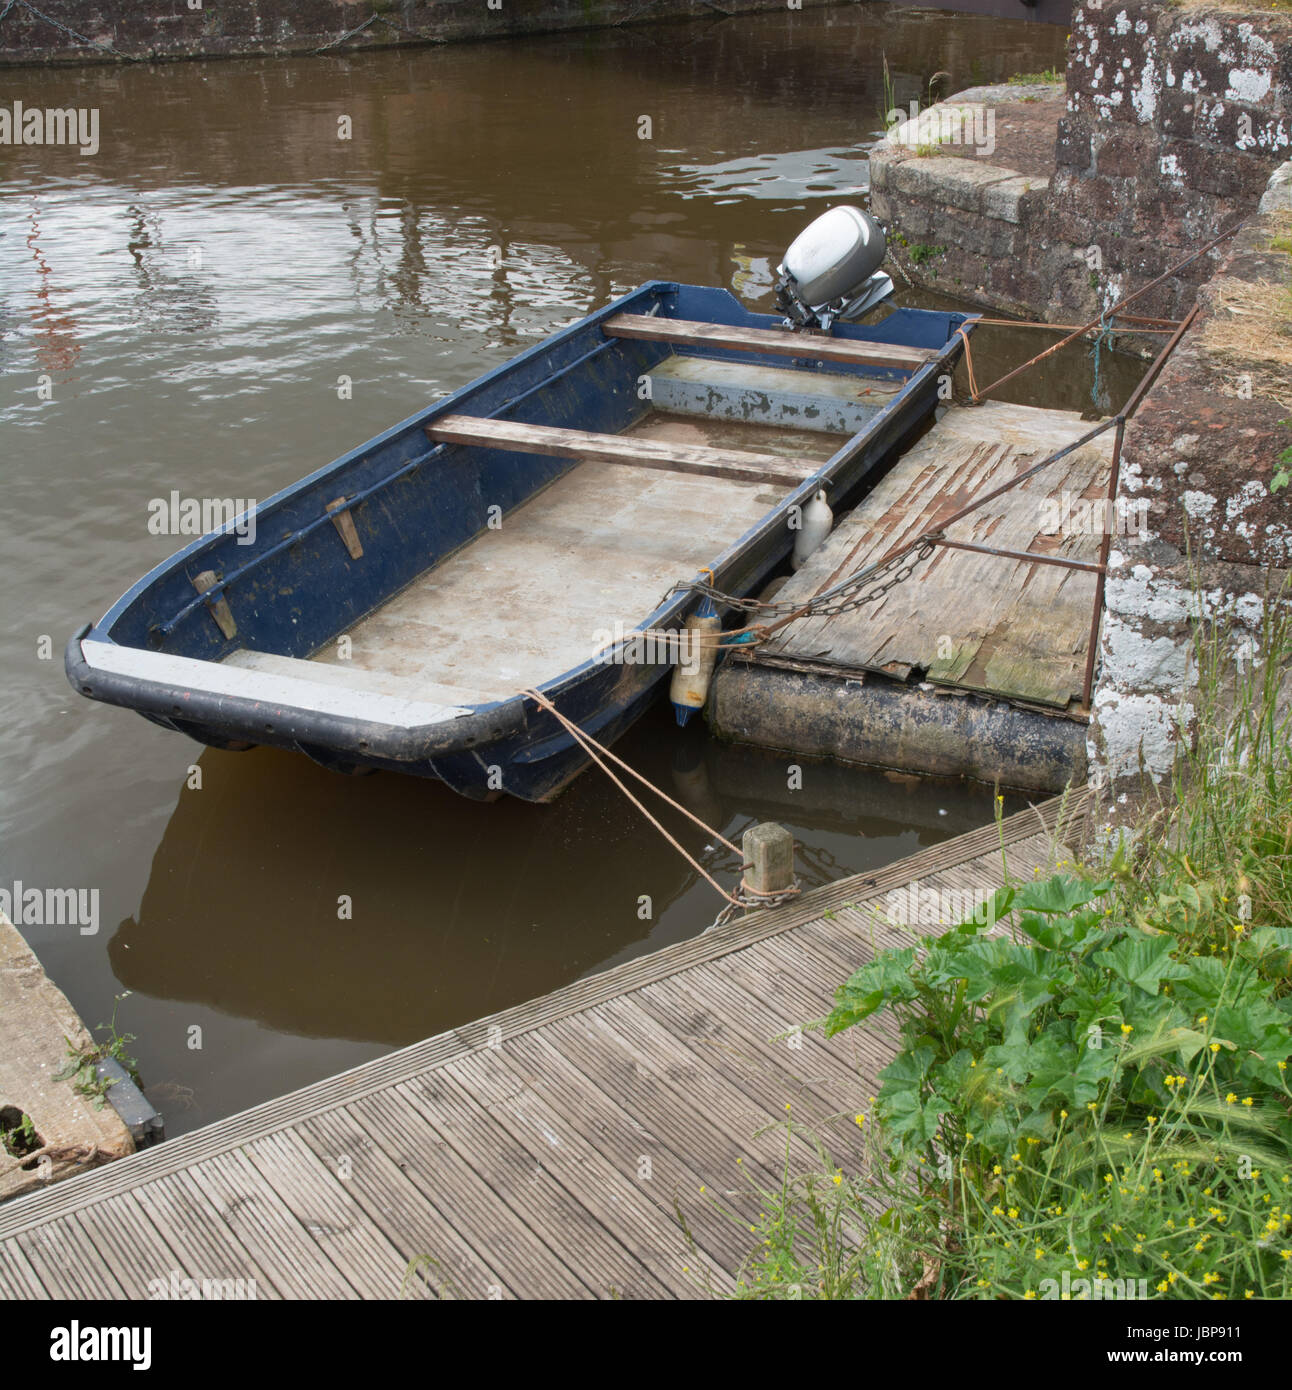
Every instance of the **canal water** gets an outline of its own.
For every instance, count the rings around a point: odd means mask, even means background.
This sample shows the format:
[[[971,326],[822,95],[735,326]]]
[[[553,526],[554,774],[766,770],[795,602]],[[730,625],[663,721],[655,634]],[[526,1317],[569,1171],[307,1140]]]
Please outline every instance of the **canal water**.
[[[1064,33],[1059,26],[876,5],[361,56],[4,73],[3,101],[99,110],[99,150],[4,148],[0,159],[0,451],[5,489],[0,882],[98,891],[98,931],[27,926],[38,955],[91,1027],[117,1014],[171,1135],[704,929],[722,904],[593,772],[551,807],[467,804],[439,786],[386,775],[347,780],[275,751],[216,753],[70,692],[60,666],[64,640],[181,541],[149,533],[150,502],[171,496],[262,498],[617,294],[653,276],[729,286],[767,308],[771,267],[801,225],[838,198],[864,199],[867,143],[882,126],[884,57],[903,105],[941,71],[945,90],[1062,65]],[[785,759],[720,747],[659,713],[624,740],[622,754],[730,837],[758,818],[792,826],[808,884],[882,864],[991,818],[991,793],[812,765],[792,792]],[[1080,407],[1091,385],[1081,348],[1022,384],[1016,398]],[[1036,350],[1035,338],[980,335],[979,378]],[[676,827],[687,845],[729,876],[735,868],[691,826]]]

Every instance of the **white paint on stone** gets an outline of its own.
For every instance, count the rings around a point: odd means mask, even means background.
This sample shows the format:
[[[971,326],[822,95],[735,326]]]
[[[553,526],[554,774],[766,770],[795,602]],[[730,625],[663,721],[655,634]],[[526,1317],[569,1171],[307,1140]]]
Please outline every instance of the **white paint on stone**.
[[[1153,782],[1158,783],[1172,769],[1177,731],[1182,723],[1187,727],[1192,715],[1192,706],[1184,702],[1171,702],[1156,694],[1123,692],[1104,688],[1095,696],[1095,710],[1104,745],[1097,756],[1108,778],[1114,780],[1138,776],[1141,763]]]
[[[1185,684],[1190,664],[1190,648],[1168,636],[1148,637],[1134,624],[1128,623],[1110,614],[1105,626],[1103,649],[1104,679],[1112,688],[1142,692],[1154,690],[1167,693],[1178,693]]]

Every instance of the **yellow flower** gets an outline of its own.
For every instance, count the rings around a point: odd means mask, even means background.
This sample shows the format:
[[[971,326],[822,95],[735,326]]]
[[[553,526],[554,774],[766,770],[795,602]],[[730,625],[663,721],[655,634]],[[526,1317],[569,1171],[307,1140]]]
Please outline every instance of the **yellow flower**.
[[[1081,1259],[1077,1261],[1077,1268],[1082,1271],[1086,1270],[1089,1266],[1089,1259]]]
[[[855,1115],[855,1123],[859,1126],[863,1126],[866,1119],[865,1113],[859,1113]]]
[[[1282,1071],[1286,1071],[1288,1065],[1286,1061],[1280,1061],[1276,1063],[1278,1070]]]
[[[1158,1292],[1165,1292],[1169,1289],[1169,1285],[1168,1281],[1164,1279],[1155,1286]]]
[[[1004,1209],[999,1204],[992,1207],[992,1214],[997,1216],[1004,1215]]]
[[[974,1138],[973,1133],[967,1131],[965,1136],[966,1142],[972,1142]]]
[[[1220,1050],[1221,1044],[1214,1042],[1209,1045],[1212,1053],[1218,1053]]]
[[[1024,1300],[1034,1300],[1036,1297],[1035,1291],[1029,1289],[1024,1292]]]
[[[1002,1173],[1002,1169],[1001,1165],[997,1164],[993,1166],[992,1171],[994,1175],[999,1175]]]
[[[1234,1093],[1231,1092],[1226,1095],[1225,1100],[1225,1104],[1233,1104],[1237,1102],[1238,1098]]]
[[[989,1287],[989,1281],[983,1278],[977,1279],[977,1287]]]
[[[1217,1273],[1206,1273],[1203,1277],[1203,1283],[1208,1286],[1219,1281],[1220,1277]]]
[[[1252,1299],[1254,1296],[1254,1291],[1250,1289],[1246,1289],[1244,1295],[1244,1299]]]
[[[1120,1027],[1120,1030],[1123,1035],[1129,1035],[1133,1030],[1133,1025],[1123,1023]]]
[[[1065,1108],[1060,1111],[1060,1118],[1064,1119],[1068,1118],[1068,1113]]]
[[[1253,1098],[1249,1097],[1243,1099],[1241,1103],[1245,1106],[1250,1107],[1254,1104]]]
[[[1015,1207],[1010,1207],[1008,1213],[1009,1219],[1017,1219],[1019,1215],[1019,1209]]]

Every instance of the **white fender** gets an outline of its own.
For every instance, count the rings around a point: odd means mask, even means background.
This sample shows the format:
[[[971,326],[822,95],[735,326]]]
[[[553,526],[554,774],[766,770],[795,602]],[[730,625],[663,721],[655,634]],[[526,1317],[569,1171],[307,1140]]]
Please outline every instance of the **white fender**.
[[[809,557],[823,542],[831,531],[834,519],[824,491],[818,491],[802,510],[800,527],[796,533],[791,563],[794,570],[799,570]]]

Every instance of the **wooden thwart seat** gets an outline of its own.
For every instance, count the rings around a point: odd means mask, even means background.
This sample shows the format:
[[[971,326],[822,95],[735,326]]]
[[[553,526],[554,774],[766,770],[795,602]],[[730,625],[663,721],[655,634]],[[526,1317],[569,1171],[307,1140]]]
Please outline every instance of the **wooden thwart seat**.
[[[634,466],[794,488],[820,469],[820,460],[795,461],[769,454],[707,447],[462,415],[447,415],[426,426],[426,434],[432,442],[485,447]]]
[[[916,370],[936,355],[936,350],[901,346],[889,343],[871,343],[800,332],[736,327],[713,323],[678,320],[645,315],[619,314],[606,320],[602,327],[607,336],[841,362]]]

